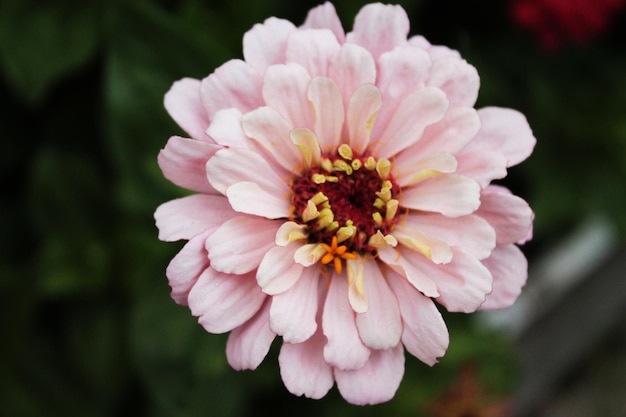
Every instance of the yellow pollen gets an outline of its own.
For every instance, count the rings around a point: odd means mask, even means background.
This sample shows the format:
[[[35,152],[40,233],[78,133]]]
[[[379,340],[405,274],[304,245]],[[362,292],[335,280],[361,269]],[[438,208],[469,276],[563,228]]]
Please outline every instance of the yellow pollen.
[[[357,159],[356,159],[352,161],[351,164],[352,169],[355,171],[359,170],[362,166],[363,165],[361,160]]]
[[[328,202],[328,198],[325,194],[320,191],[312,197],[309,201],[311,201],[316,205],[323,204],[321,203]]]
[[[384,158],[380,158],[376,163],[375,167],[377,172],[382,179],[387,179],[391,171],[391,163],[388,159]]]
[[[374,221],[378,226],[382,225],[382,217],[380,213],[378,212],[374,212],[372,215],[372,217]]]
[[[303,210],[302,214],[302,218],[304,222],[308,222],[318,217],[319,217],[320,213],[317,208],[314,202],[313,202],[312,199],[308,200],[306,209]]]
[[[395,199],[392,199],[387,202],[385,219],[387,222],[391,222],[395,216],[397,212],[399,205],[399,201]]]
[[[377,208],[378,209],[382,209],[386,205],[385,201],[380,198],[376,198],[375,203],[374,201],[373,206]]]
[[[321,263],[326,265],[333,262],[337,274],[341,274],[342,270],[342,259],[357,259],[358,255],[354,253],[347,252],[347,246],[344,245],[338,246],[338,240],[336,236],[333,236],[331,246],[323,243],[321,245],[327,253],[321,258]]]
[[[340,156],[347,160],[352,160],[353,156],[353,152],[352,148],[348,145],[347,144],[343,144],[338,148],[338,152]]]
[[[332,182],[334,183],[338,182],[338,177],[336,176],[325,176],[325,180],[328,182]]]
[[[353,225],[352,221],[348,220],[346,223],[346,225],[340,228],[339,229],[336,234],[339,243],[340,243],[349,239],[356,235],[357,228]]]
[[[376,169],[376,165],[377,165],[375,157],[369,156],[364,163],[365,168],[370,171]]]
[[[320,211],[320,213],[319,218],[317,222],[317,224],[318,228],[322,229],[327,227],[331,225],[331,224],[334,220],[334,214],[330,208],[325,208]]]
[[[346,161],[338,159],[338,160],[334,161],[333,165],[335,170],[338,171],[344,172],[348,175],[352,175],[353,171],[352,167]]]
[[[333,163],[327,158],[323,158],[325,159],[322,159],[320,164],[323,169],[328,172],[331,173],[333,172]]]
[[[316,184],[321,184],[326,182],[326,178],[324,175],[316,173],[312,175],[312,181]]]

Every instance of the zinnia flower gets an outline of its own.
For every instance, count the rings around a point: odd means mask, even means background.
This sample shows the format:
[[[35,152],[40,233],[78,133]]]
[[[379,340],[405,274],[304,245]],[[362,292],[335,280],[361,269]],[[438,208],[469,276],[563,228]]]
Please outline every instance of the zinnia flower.
[[[344,399],[355,404],[374,404],[392,399],[404,374],[404,349],[431,366],[446,352],[450,336],[435,302],[450,311],[465,312],[512,305],[526,280],[527,261],[516,244],[530,235],[533,213],[525,201],[490,181],[505,177],[508,168],[529,157],[535,141],[524,116],[514,110],[498,108],[473,109],[479,87],[478,73],[454,50],[430,45],[422,36],[407,38],[410,22],[402,7],[370,3],[357,14],[352,32],[345,34],[333,6],[328,2],[311,10],[301,28],[275,17],[253,27],[243,38],[244,60],[230,60],[202,81],[187,78],[175,83],[165,97],[165,108],[191,138],[171,137],[157,160],[165,176],[174,183],[198,193],[162,204],[155,213],[160,240],[189,240],[166,269],[174,301],[187,306],[209,333],[230,332],[226,348],[227,359],[234,369],[254,369],[263,361],[276,335],[283,337],[279,357],[281,379],[292,394],[321,399],[335,383]]]

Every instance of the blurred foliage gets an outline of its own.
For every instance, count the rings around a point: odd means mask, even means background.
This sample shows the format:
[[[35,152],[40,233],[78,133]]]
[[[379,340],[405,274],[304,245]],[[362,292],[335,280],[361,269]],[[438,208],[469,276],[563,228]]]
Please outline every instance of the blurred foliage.
[[[2,128],[0,225],[4,237],[0,254],[0,416],[242,416],[262,414],[316,416],[421,415],[425,405],[445,392],[466,363],[478,363],[480,379],[494,392],[506,396],[515,378],[514,352],[503,337],[475,326],[468,316],[447,315],[452,341],[448,354],[432,369],[408,357],[406,376],[394,401],[366,409],[345,404],[335,389],[321,402],[294,397],[287,393],[279,379],[276,345],[258,371],[237,373],[225,361],[225,337],[206,334],[186,310],[170,301],[164,268],[181,245],[158,242],[151,213],[161,203],[184,193],[163,179],[155,158],[169,136],[180,131],[163,110],[162,99],[172,82],[183,77],[204,77],[228,59],[240,57],[243,32],[273,14],[300,23],[314,1],[295,2],[228,0],[107,0],[0,0],[0,117]],[[508,19],[505,1],[400,1],[412,18],[412,32],[424,34],[431,42],[455,47],[478,69],[483,83],[479,104],[512,107],[525,112],[539,141],[533,158],[513,170],[506,183],[530,201],[537,214],[534,246],[557,239],[564,230],[592,212],[603,211],[626,231],[626,117],[626,55],[618,39],[624,39],[624,16],[611,32],[583,47],[569,45],[558,51],[543,51],[528,34],[517,29]],[[364,1],[339,0],[335,3],[346,28]]]

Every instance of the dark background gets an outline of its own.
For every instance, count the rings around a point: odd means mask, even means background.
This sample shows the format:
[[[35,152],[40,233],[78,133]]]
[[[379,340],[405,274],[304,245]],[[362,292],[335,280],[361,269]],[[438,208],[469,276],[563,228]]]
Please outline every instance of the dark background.
[[[505,414],[518,377],[516,351],[510,338],[465,316],[446,314],[452,340],[448,354],[432,369],[407,355],[407,370],[397,397],[387,404],[367,408],[346,405],[334,388],[324,400],[314,401],[290,396],[279,379],[276,344],[257,372],[234,372],[225,361],[225,335],[207,335],[186,309],[172,302],[163,270],[183,243],[159,243],[152,216],[157,205],[186,193],[163,179],[155,157],[171,135],[182,133],[163,110],[163,96],[174,81],[183,77],[203,78],[228,59],[241,57],[241,37],[252,25],[274,15],[302,24],[308,9],[319,3],[242,0],[0,0],[0,241],[0,416],[246,416],[271,414],[275,416],[492,416]],[[626,21],[623,10],[606,21],[602,31],[582,41],[563,38],[562,43],[547,45],[532,31],[516,23],[508,1],[462,0],[400,1],[411,18],[411,34],[423,34],[430,42],[455,48],[480,71],[482,87],[477,107],[492,105],[515,108],[526,114],[538,140],[534,155],[519,167],[513,168],[504,184],[529,201],[536,213],[535,239],[523,248],[532,263],[589,215],[603,214],[621,237],[626,230]],[[335,5],[347,32],[364,1],[338,0]],[[464,413],[452,410],[452,399],[467,401]]]

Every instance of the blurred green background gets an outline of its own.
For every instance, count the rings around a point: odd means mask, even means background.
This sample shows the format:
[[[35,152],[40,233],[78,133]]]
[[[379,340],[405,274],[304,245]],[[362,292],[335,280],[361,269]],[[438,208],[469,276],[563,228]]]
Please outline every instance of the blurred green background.
[[[445,415],[437,407],[455,389],[466,390],[469,377],[476,416],[486,416],[509,398],[516,379],[516,360],[509,339],[463,316],[446,314],[451,334],[451,350],[433,369],[408,356],[405,378],[395,399],[387,404],[365,408],[346,405],[334,388],[324,400],[314,401],[290,396],[279,379],[276,345],[256,372],[234,372],[225,361],[225,335],[208,335],[186,309],[172,302],[164,273],[166,265],[183,244],[158,242],[152,215],[157,205],[186,193],[162,178],[155,157],[171,135],[182,133],[163,110],[163,95],[174,81],[183,77],[203,78],[228,59],[241,57],[241,39],[246,30],[270,16],[284,17],[299,25],[317,1],[191,0],[0,0],[0,80],[1,172],[0,229],[2,233],[0,261],[0,416],[27,416],[277,416],[424,416]],[[560,48],[544,49],[533,34],[513,23],[506,1],[464,0],[400,0],[411,18],[412,34],[422,34],[433,43],[451,46],[479,70],[482,86],[478,106],[493,105],[516,108],[526,114],[538,140],[534,156],[511,172],[505,184],[529,201],[536,213],[535,240],[524,248],[531,261],[590,213],[604,213],[624,232],[626,228],[626,20],[623,13],[615,17],[606,31],[582,45],[567,41]],[[334,3],[347,31],[364,1],[339,0]]]

